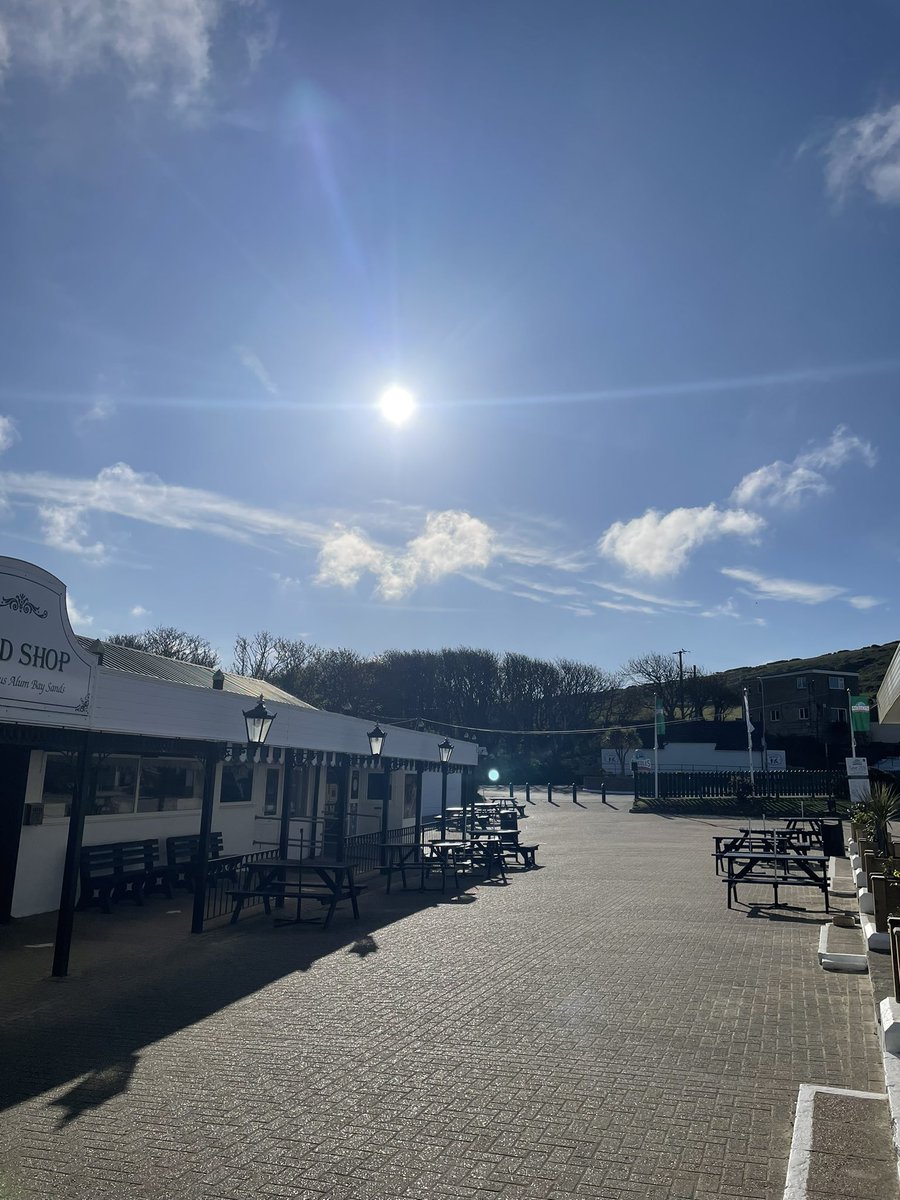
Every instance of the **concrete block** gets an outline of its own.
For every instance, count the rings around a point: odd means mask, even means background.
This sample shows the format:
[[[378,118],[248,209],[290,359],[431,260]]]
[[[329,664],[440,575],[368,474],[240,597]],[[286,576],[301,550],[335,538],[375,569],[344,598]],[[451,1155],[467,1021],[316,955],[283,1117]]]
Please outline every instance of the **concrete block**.
[[[874,898],[872,893],[865,888],[861,888],[858,893],[858,899],[860,914],[874,915]]]
[[[861,925],[868,949],[875,951],[889,951],[890,947],[887,932],[879,932],[876,928],[874,918],[866,913],[861,913]]]
[[[900,1053],[900,1005],[893,997],[886,997],[880,1003],[880,1018],[883,1034],[884,1049],[888,1052],[894,1054]]]

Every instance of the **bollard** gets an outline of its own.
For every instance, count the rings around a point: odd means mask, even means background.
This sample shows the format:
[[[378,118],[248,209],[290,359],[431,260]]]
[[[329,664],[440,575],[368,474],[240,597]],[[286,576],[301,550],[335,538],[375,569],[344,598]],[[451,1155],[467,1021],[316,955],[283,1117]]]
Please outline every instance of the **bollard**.
[[[508,787],[509,794],[509,798],[514,798],[514,786],[512,782],[509,782]]]
[[[526,803],[531,803],[530,788],[530,783],[526,782],[525,787],[525,797]]]
[[[605,781],[601,785],[601,803],[605,804],[607,803],[606,796],[607,794]]]
[[[573,803],[578,804],[577,793],[577,783],[573,781],[572,788],[572,799]]]
[[[552,802],[552,783],[548,782],[547,787],[547,796],[548,802]]]

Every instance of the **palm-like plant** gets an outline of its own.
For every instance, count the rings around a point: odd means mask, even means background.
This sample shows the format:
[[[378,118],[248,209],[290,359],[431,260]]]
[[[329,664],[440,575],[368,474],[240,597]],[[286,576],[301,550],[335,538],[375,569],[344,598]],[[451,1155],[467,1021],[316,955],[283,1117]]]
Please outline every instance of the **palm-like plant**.
[[[872,835],[878,854],[885,857],[891,857],[890,821],[900,819],[900,796],[892,786],[884,783],[875,783],[871,787],[862,808],[868,813],[873,826]]]

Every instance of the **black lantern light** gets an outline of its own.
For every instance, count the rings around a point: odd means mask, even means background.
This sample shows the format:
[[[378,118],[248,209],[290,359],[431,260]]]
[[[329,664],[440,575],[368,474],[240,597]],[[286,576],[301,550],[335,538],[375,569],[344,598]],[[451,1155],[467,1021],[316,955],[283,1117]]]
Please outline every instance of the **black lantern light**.
[[[384,732],[376,722],[375,726],[367,735],[372,756],[376,758],[380,757],[386,736]]]
[[[267,709],[262,694],[254,708],[243,712],[246,728],[247,743],[254,749],[260,747],[265,743],[276,714],[271,714]]]
[[[438,749],[441,763],[445,765],[449,763],[454,747],[452,743],[446,738],[438,744]]]

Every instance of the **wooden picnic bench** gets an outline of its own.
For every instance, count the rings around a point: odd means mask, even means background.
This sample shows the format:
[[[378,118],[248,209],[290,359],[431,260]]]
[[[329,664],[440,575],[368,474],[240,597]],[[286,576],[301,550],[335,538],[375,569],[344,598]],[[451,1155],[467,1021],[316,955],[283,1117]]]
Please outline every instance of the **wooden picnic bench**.
[[[310,899],[329,905],[322,927],[328,929],[338,903],[350,899],[354,918],[359,919],[357,896],[366,890],[366,886],[355,884],[352,864],[325,859],[312,859],[304,860],[271,858],[245,864],[245,878],[241,886],[229,890],[229,894],[236,902],[231,918],[232,925],[237,922],[246,899],[253,897],[263,898],[266,915],[271,914],[271,900],[297,899],[296,923],[301,922],[301,900]],[[317,874],[319,882],[303,881],[303,872]],[[286,874],[297,872],[297,883],[287,883]]]
[[[170,882],[176,886],[183,886],[189,891],[193,891],[199,852],[199,834],[185,834],[166,838],[166,859]],[[209,834],[209,862],[222,867],[220,874],[232,874],[237,863],[242,859],[241,855],[223,855],[223,834],[217,830]]]
[[[785,853],[775,850],[755,849],[743,851],[730,851],[720,855],[726,866],[727,873],[723,881],[727,887],[727,907],[732,908],[732,899],[737,900],[736,888],[738,884],[769,886],[773,887],[775,907],[779,905],[778,890],[783,887],[814,887],[823,892],[825,911],[829,912],[828,881],[827,877],[828,857],[819,855]]]
[[[110,913],[112,900],[121,898],[129,894],[136,904],[142,905],[145,888],[159,886],[171,897],[171,889],[164,869],[158,865],[159,849],[158,838],[132,841],[82,846],[80,858],[80,895],[78,908],[82,910],[97,902],[105,913]]]

